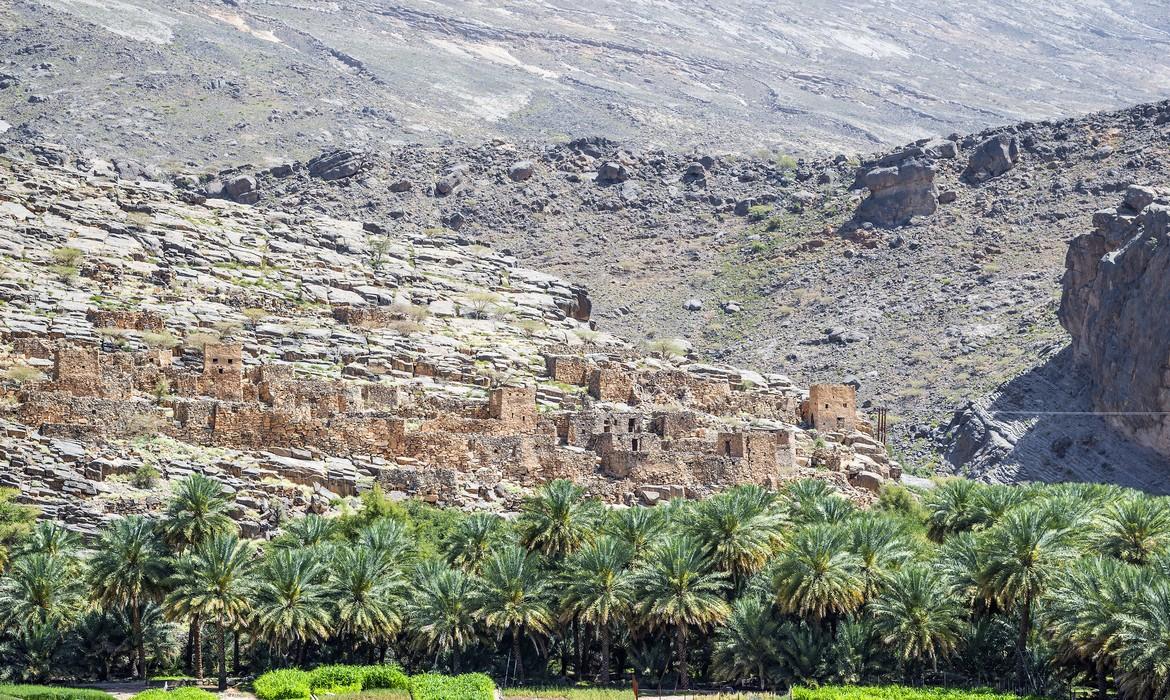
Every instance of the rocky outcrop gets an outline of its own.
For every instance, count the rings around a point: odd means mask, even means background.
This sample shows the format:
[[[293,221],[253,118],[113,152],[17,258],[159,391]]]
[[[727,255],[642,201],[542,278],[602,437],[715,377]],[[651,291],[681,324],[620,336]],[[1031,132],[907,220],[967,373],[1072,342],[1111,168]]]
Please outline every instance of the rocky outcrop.
[[[938,193],[935,184],[935,168],[925,159],[917,156],[922,152],[916,148],[914,152],[895,153],[893,158],[884,159],[863,174],[860,179],[871,195],[861,203],[856,216],[857,220],[883,227],[894,227],[906,224],[915,216],[927,216],[937,211]]]
[[[1146,187],[1129,187],[1123,203],[1114,210],[1099,211],[1093,215],[1094,232],[1075,237],[1067,253],[1059,320],[1072,338],[1073,359],[1091,385],[1092,404],[1114,426],[1138,442],[1170,457],[1170,374],[1167,369],[1170,346],[1170,321],[1164,313],[1166,301],[1170,296],[1170,201],[1165,194]]]
[[[987,139],[978,145],[971,154],[963,174],[963,179],[972,184],[978,184],[999,176],[1011,170],[1015,165],[1019,157],[1019,144],[1015,137],[1004,134],[1000,134]]]
[[[345,150],[338,150],[324,153],[310,160],[307,165],[311,176],[327,180],[335,180],[350,177],[362,171],[367,165],[367,160],[364,154],[360,152]]]

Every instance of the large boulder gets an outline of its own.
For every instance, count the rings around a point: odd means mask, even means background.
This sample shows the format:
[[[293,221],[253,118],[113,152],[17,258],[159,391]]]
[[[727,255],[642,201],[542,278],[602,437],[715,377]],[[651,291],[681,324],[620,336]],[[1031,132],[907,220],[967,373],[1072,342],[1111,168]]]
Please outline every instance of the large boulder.
[[[1142,444],[1170,457],[1170,372],[1166,372],[1167,350],[1170,346],[1170,316],[1162,313],[1170,296],[1170,197],[1149,188],[1130,187],[1122,204],[1113,210],[1097,211],[1093,217],[1094,231],[1074,238],[1067,253],[1059,320],[1071,336],[1073,359],[1090,384],[1094,408],[1106,414],[1109,422]]]
[[[341,150],[336,150],[319,155],[308,162],[308,171],[311,176],[327,180],[336,180],[354,176],[365,169],[369,163],[365,154],[359,151]]]
[[[515,182],[522,182],[528,180],[533,176],[535,167],[532,161],[524,160],[512,164],[509,169],[509,178]]]
[[[596,176],[596,181],[600,183],[617,183],[626,181],[630,176],[629,170],[622,164],[616,161],[607,161],[598,170]]]
[[[1019,159],[1019,149],[1018,140],[1014,137],[1006,134],[1002,134],[991,137],[979,144],[970,155],[967,166],[962,176],[969,183],[978,184],[999,176],[1011,170]]]
[[[938,194],[935,182],[935,167],[921,158],[911,157],[889,165],[879,165],[866,171],[859,179],[871,193],[861,204],[856,214],[856,220],[887,228],[905,225],[913,216],[927,216],[936,212]]]

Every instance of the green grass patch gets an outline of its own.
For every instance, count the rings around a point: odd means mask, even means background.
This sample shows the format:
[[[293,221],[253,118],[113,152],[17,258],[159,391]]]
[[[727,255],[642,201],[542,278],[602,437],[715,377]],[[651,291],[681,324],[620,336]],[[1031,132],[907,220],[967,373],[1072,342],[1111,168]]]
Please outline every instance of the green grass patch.
[[[494,700],[495,685],[491,678],[483,674],[475,673],[456,676],[447,676],[431,673],[414,676],[410,679],[410,689],[412,700]]]
[[[195,687],[182,687],[169,691],[158,689],[151,689],[134,695],[130,700],[217,700],[217,695],[211,692]]]
[[[310,697],[311,687],[311,676],[309,672],[296,669],[283,669],[266,673],[257,678],[253,683],[253,691],[260,700],[306,700]]]
[[[975,689],[971,690],[940,688],[913,688],[895,685],[885,686],[827,686],[813,689],[795,686],[792,691],[792,700],[1021,700],[1019,695],[1000,693],[989,689]]]
[[[98,690],[34,685],[0,685],[0,695],[22,700],[114,700],[113,696],[108,693]]]

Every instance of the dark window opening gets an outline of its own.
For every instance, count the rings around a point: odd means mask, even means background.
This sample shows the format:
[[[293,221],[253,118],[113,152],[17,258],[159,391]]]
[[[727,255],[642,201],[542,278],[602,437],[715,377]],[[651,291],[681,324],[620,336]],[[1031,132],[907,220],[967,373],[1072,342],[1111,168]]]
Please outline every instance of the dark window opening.
[[[640,451],[640,439],[635,438],[631,440],[632,451],[636,452]]]
[[[732,452],[732,447],[731,440],[724,440],[724,448],[725,456],[731,457]]]
[[[845,418],[840,416],[838,416],[836,420],[837,422],[837,427],[841,429],[845,428]]]
[[[830,404],[828,403],[825,404],[825,409],[829,409],[830,408]]]
[[[636,426],[636,419],[631,417],[628,421],[628,432],[635,432]]]

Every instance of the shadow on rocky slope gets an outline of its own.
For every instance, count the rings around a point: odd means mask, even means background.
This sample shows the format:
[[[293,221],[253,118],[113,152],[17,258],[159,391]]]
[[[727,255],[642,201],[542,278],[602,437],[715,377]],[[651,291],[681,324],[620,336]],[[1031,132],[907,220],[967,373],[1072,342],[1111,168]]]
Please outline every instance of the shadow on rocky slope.
[[[939,443],[946,446],[945,459],[957,473],[998,483],[1081,481],[1114,483],[1156,493],[1170,493],[1170,463],[1159,454],[1130,442],[1108,425],[1103,417],[1094,412],[1086,378],[1076,371],[1070,347],[1056,350],[1045,361],[999,387],[994,393],[957,411],[951,422],[939,430]]]

